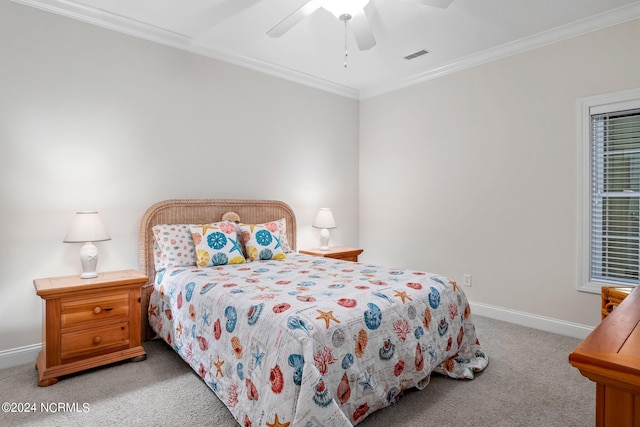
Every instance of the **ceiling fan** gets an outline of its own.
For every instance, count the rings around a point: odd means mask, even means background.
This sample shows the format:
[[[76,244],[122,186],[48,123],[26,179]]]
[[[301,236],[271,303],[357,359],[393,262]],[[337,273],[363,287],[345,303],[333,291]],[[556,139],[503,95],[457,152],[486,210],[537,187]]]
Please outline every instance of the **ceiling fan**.
[[[368,18],[365,11],[365,7],[369,2],[369,0],[310,0],[293,12],[266,33],[271,37],[280,37],[305,18],[321,8],[324,8],[332,13],[340,20],[349,24],[353,33],[360,50],[367,50],[376,45],[376,41],[370,26]],[[416,3],[432,7],[447,8],[454,0],[408,0]]]

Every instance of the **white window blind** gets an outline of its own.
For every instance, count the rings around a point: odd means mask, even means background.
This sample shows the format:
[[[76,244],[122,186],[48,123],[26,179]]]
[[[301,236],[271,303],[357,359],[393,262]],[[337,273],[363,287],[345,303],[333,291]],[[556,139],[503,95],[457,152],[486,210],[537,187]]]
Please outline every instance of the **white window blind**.
[[[639,277],[640,237],[639,230],[640,208],[640,108],[627,110],[591,113],[591,259],[590,281],[600,281],[610,283],[637,284]]]

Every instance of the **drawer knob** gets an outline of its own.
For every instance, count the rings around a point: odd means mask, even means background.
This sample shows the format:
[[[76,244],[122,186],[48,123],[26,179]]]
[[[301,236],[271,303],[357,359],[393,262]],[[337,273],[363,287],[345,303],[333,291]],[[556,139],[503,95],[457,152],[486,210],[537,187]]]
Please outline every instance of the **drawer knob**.
[[[96,336],[95,338],[94,336],[93,343],[96,344],[100,344],[101,340],[101,337],[100,336]]]
[[[102,310],[101,307],[97,306],[93,309],[93,313],[97,315],[97,314],[101,313]]]

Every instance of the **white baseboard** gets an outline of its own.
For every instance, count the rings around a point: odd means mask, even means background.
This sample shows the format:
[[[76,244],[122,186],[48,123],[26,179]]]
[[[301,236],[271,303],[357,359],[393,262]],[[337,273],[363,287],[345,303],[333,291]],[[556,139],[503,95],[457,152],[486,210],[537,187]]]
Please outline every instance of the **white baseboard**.
[[[581,339],[584,339],[594,328],[588,326],[532,314],[485,304],[470,302],[472,313],[482,316],[490,318],[517,324],[524,326]],[[31,362],[35,363],[38,354],[42,348],[42,344],[34,344],[32,345],[1,351],[0,352],[0,369],[2,369],[22,364]]]
[[[35,364],[38,353],[43,349],[41,343],[0,351],[0,369],[7,368],[31,362]]]
[[[472,313],[482,316],[498,320],[514,323],[520,325],[576,338],[583,339],[595,328],[593,327],[579,324],[547,317],[532,314],[481,303],[470,302]]]

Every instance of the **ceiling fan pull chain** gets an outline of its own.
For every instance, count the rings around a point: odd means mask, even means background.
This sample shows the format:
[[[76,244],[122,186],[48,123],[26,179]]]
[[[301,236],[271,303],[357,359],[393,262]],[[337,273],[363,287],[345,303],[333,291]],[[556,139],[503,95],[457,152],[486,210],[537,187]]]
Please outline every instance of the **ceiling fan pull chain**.
[[[344,67],[347,68],[348,49],[347,46],[347,23],[348,19],[344,19],[344,23],[345,29],[344,36],[345,54],[344,63]]]

